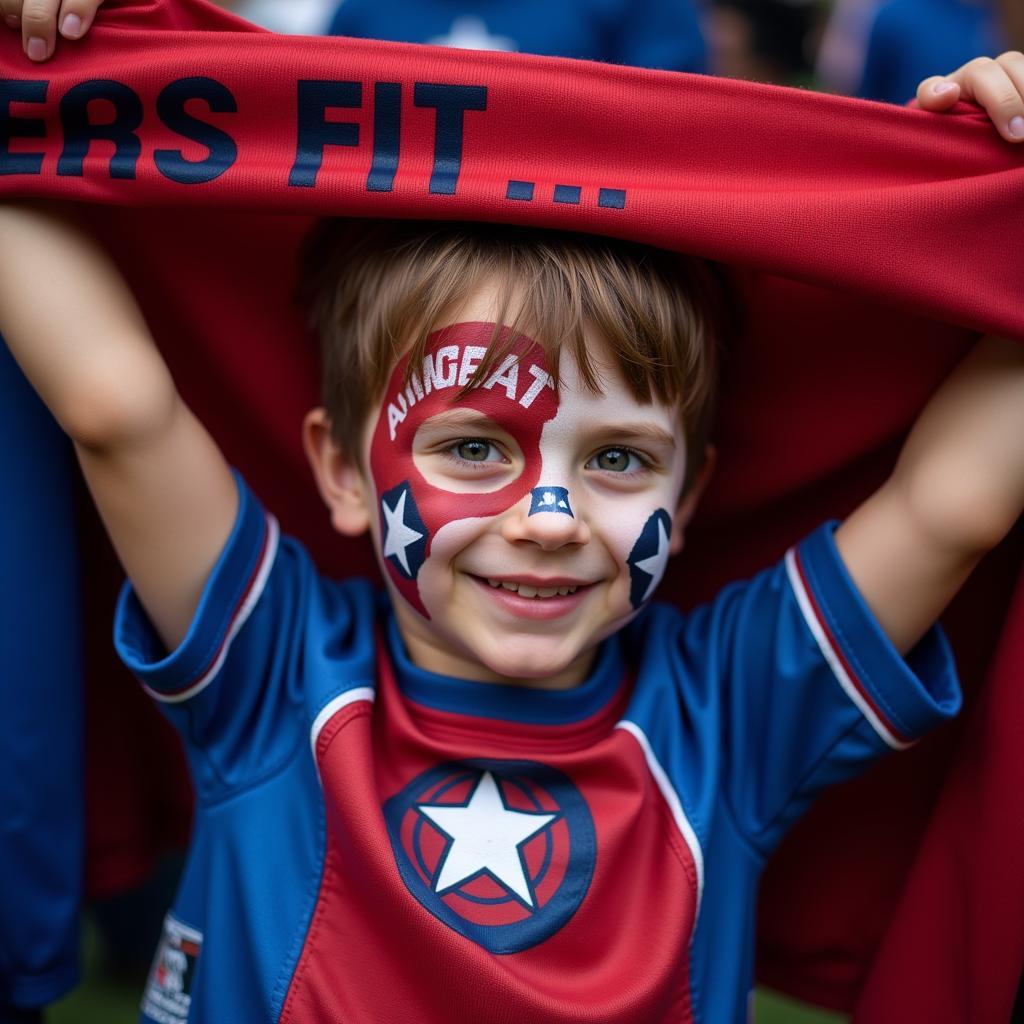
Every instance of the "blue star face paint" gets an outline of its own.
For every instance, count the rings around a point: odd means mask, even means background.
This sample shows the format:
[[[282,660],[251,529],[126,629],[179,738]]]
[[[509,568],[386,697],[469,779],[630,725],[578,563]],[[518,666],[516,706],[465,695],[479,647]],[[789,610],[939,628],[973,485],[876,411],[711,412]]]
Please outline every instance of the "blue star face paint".
[[[664,574],[668,559],[672,525],[671,515],[663,508],[654,512],[647,520],[627,559],[630,575],[630,602],[636,610],[651,597]]]
[[[420,515],[408,481],[404,481],[383,495],[381,500],[382,536],[382,552],[395,571],[401,574],[404,579],[415,580],[424,560],[429,533]]]
[[[536,487],[531,492],[531,506],[528,514],[532,516],[544,512],[563,514],[573,517],[573,513],[569,501],[568,489],[561,487]]]

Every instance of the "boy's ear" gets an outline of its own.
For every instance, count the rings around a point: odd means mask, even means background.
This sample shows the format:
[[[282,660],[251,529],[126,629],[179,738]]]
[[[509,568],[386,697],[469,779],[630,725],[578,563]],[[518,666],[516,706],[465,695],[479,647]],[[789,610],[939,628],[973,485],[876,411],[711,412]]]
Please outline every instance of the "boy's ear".
[[[357,536],[366,532],[370,524],[370,509],[372,502],[367,481],[357,463],[346,453],[341,450],[332,435],[330,420],[325,408],[319,407],[310,411],[304,419],[302,429],[303,445],[321,495],[329,510],[332,524],[338,532],[348,536]]]
[[[670,555],[678,554],[684,546],[685,529],[694,514],[705,489],[714,471],[717,458],[716,448],[708,444],[705,448],[703,464],[697,475],[681,498],[672,523],[672,533],[670,541]]]

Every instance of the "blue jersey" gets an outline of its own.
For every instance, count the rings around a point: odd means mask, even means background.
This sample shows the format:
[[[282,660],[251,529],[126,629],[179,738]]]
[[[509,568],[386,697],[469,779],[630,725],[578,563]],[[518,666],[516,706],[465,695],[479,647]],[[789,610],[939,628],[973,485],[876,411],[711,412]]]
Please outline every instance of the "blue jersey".
[[[183,733],[195,778],[197,809],[190,859],[145,993],[142,1019],[153,1024],[353,1021],[600,1022],[744,1020],[751,986],[755,896],[763,862],[819,790],[852,775],[884,751],[902,747],[958,709],[961,698],[943,634],[933,629],[905,661],[895,651],[859,597],[824,525],[778,564],[688,615],[654,605],[601,648],[591,676],[577,688],[555,692],[442,677],[409,663],[387,601],[363,582],[325,580],[297,541],[278,538],[276,524],[242,483],[238,519],[181,647],[167,655],[129,587],[122,593],[115,630],[119,652]]]
[[[500,50],[595,60],[644,67],[693,72],[706,72],[705,47],[693,6],[689,0],[573,0],[555,4],[542,0],[521,0],[513,5],[503,0],[391,0],[343,0],[332,20],[328,34],[489,50]]]
[[[986,0],[894,0],[881,6],[871,29],[862,77],[857,95],[869,99],[903,104],[915,96],[918,83],[933,74],[951,72],[978,55],[995,55],[1009,46],[997,21],[996,3]]]

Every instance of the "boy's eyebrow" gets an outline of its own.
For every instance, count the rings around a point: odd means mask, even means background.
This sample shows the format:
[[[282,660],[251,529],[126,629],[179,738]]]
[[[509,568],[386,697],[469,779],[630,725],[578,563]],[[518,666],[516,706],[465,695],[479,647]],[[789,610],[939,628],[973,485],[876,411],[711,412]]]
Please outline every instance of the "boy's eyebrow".
[[[600,443],[602,439],[610,443],[629,441],[646,442],[672,449],[676,448],[676,439],[674,435],[663,427],[648,421],[642,422],[626,422],[603,425],[593,435],[596,442]]]
[[[452,407],[429,417],[422,425],[423,427],[436,426],[443,427],[447,426],[470,427],[477,426],[482,427],[499,426],[493,419],[481,411],[464,407],[458,408]]]

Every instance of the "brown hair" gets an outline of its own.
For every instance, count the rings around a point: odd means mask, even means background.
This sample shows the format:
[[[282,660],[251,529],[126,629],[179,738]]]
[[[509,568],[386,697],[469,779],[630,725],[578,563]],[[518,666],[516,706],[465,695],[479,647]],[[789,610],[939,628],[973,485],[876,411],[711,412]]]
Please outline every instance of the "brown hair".
[[[410,368],[420,364],[427,338],[449,308],[488,282],[497,289],[497,323],[513,328],[503,334],[497,325],[488,352],[468,386],[474,387],[506,353],[518,334],[527,334],[541,345],[557,379],[558,351],[569,345],[586,386],[597,393],[601,386],[583,334],[588,324],[603,336],[636,401],[678,405],[688,445],[688,484],[704,460],[716,373],[715,327],[720,319],[721,284],[712,268],[702,261],[612,238],[491,224],[445,222],[326,220],[316,228],[304,248],[300,293],[322,345],[323,399],[338,445],[357,456],[367,416],[381,395],[394,366],[408,350]]]

